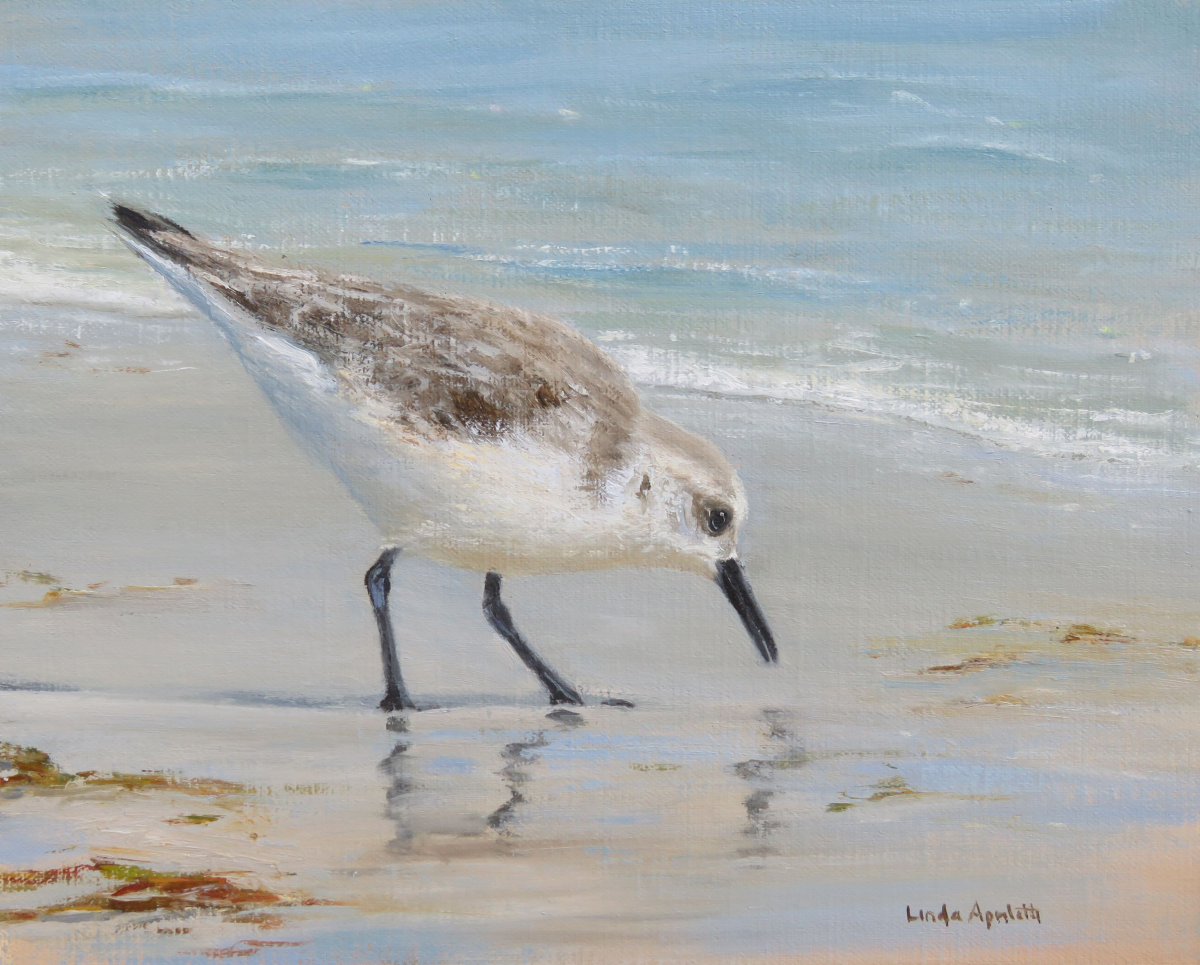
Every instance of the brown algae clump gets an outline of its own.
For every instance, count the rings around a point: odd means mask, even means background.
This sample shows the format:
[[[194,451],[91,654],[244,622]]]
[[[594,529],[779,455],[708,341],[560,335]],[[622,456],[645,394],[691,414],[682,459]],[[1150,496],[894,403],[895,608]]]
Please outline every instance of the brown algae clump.
[[[7,891],[30,890],[48,884],[98,878],[102,890],[61,903],[33,908],[0,911],[0,923],[27,921],[80,912],[108,913],[219,911],[231,913],[280,904],[286,901],[285,897],[260,887],[247,887],[232,881],[229,876],[207,872],[189,873],[156,871],[138,866],[99,861],[90,864],[46,871],[9,872],[2,880]]]
[[[1135,642],[1133,637],[1115,630],[1100,628],[1089,624],[1077,623],[1069,626],[1060,638],[1060,642],[1065,644],[1080,642],[1092,644],[1099,644],[1118,643],[1127,644]]]
[[[949,624],[947,629],[964,629],[995,625],[1000,622],[996,617],[988,615],[980,615],[973,617],[961,618]]]
[[[0,892],[11,892],[30,891],[48,885],[75,882],[85,873],[94,870],[94,866],[90,863],[44,870],[23,870],[0,873]]]
[[[965,674],[1004,666],[1017,660],[1018,654],[996,651],[991,653],[966,658],[959,663],[933,666],[920,671],[921,674],[940,673],[948,673]]]
[[[17,787],[62,788],[75,779],[75,775],[62,772],[45,753],[35,748],[0,742],[0,788]]]
[[[38,600],[10,602],[2,605],[9,608],[26,609],[34,609],[54,606],[74,599],[90,597],[95,595],[93,591],[87,590],[76,590],[59,587],[48,591]]]
[[[265,912],[260,909],[293,906],[335,905],[340,902],[279,894],[257,885],[239,883],[233,878],[245,872],[168,872],[98,859],[84,864],[49,870],[7,872],[0,876],[0,892],[27,891],[53,884],[78,883],[95,887],[96,891],[62,902],[30,908],[0,910],[0,924],[75,916],[82,913],[106,917],[124,914],[149,913],[184,916],[200,913],[218,914],[229,923],[254,925],[264,929],[281,927],[285,922],[279,915]]]
[[[246,888],[232,882],[228,877],[206,873],[189,874],[154,871],[133,865],[122,865],[97,862],[93,867],[105,878],[125,883],[109,894],[103,896],[103,909],[125,912],[148,911],[255,907],[276,904],[283,900],[281,895],[259,888]]]
[[[1021,696],[1008,693],[996,693],[980,697],[974,702],[994,706],[1024,706],[1028,705],[1029,701]]]

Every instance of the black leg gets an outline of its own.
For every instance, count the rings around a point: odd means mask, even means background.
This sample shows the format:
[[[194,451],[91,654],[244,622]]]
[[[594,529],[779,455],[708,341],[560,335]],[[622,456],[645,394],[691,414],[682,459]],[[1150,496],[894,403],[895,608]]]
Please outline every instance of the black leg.
[[[400,550],[395,548],[385,549],[374,565],[366,573],[365,582],[372,604],[379,634],[386,691],[379,707],[386,712],[417,708],[406,690],[401,674],[392,625],[388,609],[388,598],[390,590],[390,573],[392,565]]]
[[[535,653],[514,626],[510,613],[500,596],[501,576],[493,571],[486,574],[483,609],[490,626],[507,641],[527,667],[536,674],[542,684],[549,691],[551,705],[567,703],[581,705],[583,701],[575,689],[568,684]]]

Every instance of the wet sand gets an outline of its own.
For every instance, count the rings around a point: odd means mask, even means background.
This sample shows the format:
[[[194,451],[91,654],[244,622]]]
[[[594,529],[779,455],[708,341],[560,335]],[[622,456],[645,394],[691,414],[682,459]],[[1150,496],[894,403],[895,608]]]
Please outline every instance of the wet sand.
[[[405,560],[395,598],[407,678],[415,695],[442,708],[391,719],[376,711],[378,659],[360,574],[376,553],[375,537],[352,502],[298,452],[215,337],[184,319],[165,320],[139,345],[105,342],[103,328],[43,329],[5,367],[4,476],[5,580],[0,590],[0,740],[45,751],[66,774],[158,772],[237,783],[236,794],[79,783],[0,796],[0,863],[6,873],[83,867],[72,880],[4,886],[4,925],[0,962],[166,962],[242,956],[266,962],[618,962],[1191,961],[1200,953],[1195,682],[1200,663],[1200,608],[1194,603],[1194,494],[1157,479],[1119,481],[996,449],[964,436],[806,407],[650,392],[655,408],[718,440],[742,468],[755,512],[742,550],[780,642],[782,666],[764,669],[716,589],[681,574],[624,572],[506,582],[516,621],[589,700],[577,717],[550,718],[524,668],[485,630],[477,577]],[[120,911],[113,885],[167,872],[218,876],[267,902]],[[1036,908],[1041,920],[972,920],[976,901],[981,913]],[[119,881],[95,870],[95,862],[138,868]]]
[[[228,781],[240,790],[206,795],[172,790],[77,786],[5,796],[0,837],[4,868],[45,870],[103,861],[162,871],[226,875],[243,888],[281,896],[269,905],[155,911],[62,911],[61,904],[112,883],[89,879],[5,893],[6,909],[42,909],[41,918],[7,925],[6,962],[201,960],[238,948],[265,961],[425,962],[826,961],[1080,961],[1097,939],[1138,951],[1129,961],[1187,961],[1198,949],[1189,923],[1196,884],[1195,768],[1181,761],[1196,735],[1191,699],[1140,660],[1149,707],[1121,696],[1085,698],[1073,687],[989,680],[990,672],[915,676],[897,668],[920,657],[910,650],[873,660],[896,677],[891,711],[847,722],[812,719],[801,707],[743,705],[594,707],[550,720],[544,708],[474,705],[390,718],[369,711],[133,700],[82,694],[6,694],[3,724],[7,737],[50,748],[63,769],[135,773],[150,768]],[[1041,919],[986,923],[970,917],[975,901],[984,913],[1029,906]],[[944,903],[964,919],[949,923],[907,920]]]

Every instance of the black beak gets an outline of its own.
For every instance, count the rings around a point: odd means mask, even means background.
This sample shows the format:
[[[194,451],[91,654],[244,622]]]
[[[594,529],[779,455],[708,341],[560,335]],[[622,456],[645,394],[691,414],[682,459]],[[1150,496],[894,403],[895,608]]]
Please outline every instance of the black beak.
[[[771,632],[738,560],[732,557],[717,564],[716,581],[736,611],[764,660],[769,663],[778,662],[778,652]]]

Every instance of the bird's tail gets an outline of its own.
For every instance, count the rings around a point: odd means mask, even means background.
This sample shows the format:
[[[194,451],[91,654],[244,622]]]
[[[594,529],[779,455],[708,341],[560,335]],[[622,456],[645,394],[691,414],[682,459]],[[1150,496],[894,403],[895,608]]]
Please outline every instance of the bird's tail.
[[[113,203],[112,210],[114,225],[119,235],[129,248],[161,275],[172,287],[225,329],[231,324],[230,317],[231,303],[247,309],[244,298],[239,299],[222,278],[240,264],[232,253],[194,235],[184,227],[163,216],[122,203]]]
[[[124,203],[113,202],[112,213],[117,228],[139,254],[144,254],[140,249],[148,249],[174,263],[186,266],[192,264],[207,246],[186,229],[172,220],[152,212],[140,210]]]

